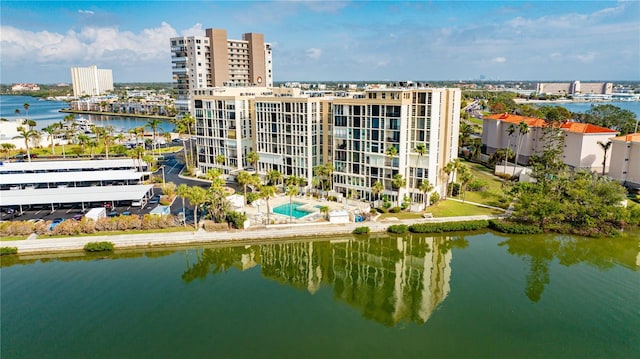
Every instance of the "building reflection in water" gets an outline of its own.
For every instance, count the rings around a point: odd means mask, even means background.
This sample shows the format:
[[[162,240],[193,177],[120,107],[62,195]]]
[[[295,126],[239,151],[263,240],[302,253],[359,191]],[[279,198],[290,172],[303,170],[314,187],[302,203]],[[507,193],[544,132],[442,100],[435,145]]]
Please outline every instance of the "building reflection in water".
[[[197,261],[189,259],[183,278],[187,282],[233,268],[244,270],[260,265],[262,276],[315,294],[322,286],[331,286],[335,298],[346,303],[360,311],[363,316],[389,326],[404,321],[411,321],[421,324],[426,322],[440,303],[444,301],[450,291],[451,263],[451,246],[465,239],[454,240],[446,236],[430,236],[409,235],[405,236],[376,238],[364,240],[345,239],[341,240],[270,244],[239,247],[211,248],[197,251]]]

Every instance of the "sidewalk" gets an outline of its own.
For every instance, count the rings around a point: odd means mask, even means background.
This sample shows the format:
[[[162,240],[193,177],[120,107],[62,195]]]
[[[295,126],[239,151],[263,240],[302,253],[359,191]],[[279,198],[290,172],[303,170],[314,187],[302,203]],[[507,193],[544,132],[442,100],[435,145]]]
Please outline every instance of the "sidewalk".
[[[35,239],[1,242],[0,247],[17,247],[20,254],[48,253],[70,251],[81,251],[86,243],[93,242],[108,241],[113,243],[116,249],[133,248],[144,248],[154,246],[179,246],[219,242],[242,241],[255,241],[282,238],[311,237],[320,237],[334,235],[348,235],[357,227],[366,226],[370,228],[371,232],[385,232],[388,226],[395,224],[433,223],[492,219],[504,217],[493,215],[472,216],[403,220],[380,222],[366,222],[342,224],[314,223],[275,225],[254,229],[225,231],[221,232],[208,232],[201,230],[194,232],[183,232],[113,235]]]

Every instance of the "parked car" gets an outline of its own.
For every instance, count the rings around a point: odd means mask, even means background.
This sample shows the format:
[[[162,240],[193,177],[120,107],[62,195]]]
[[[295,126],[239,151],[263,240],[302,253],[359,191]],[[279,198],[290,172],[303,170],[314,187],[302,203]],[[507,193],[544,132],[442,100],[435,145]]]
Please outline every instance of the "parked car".
[[[52,222],[50,226],[49,227],[50,232],[52,230],[61,223],[65,221],[65,219],[63,218],[54,218]]]
[[[72,218],[77,221],[80,221],[83,217],[83,215],[81,214],[77,214],[72,217]]]
[[[125,211],[120,214],[123,216],[130,216],[131,214],[131,212],[127,211]]]
[[[116,217],[120,215],[117,211],[112,211],[108,213],[107,216],[110,217]]]
[[[148,203],[151,204],[158,204],[160,199],[159,197],[154,197],[150,199]]]

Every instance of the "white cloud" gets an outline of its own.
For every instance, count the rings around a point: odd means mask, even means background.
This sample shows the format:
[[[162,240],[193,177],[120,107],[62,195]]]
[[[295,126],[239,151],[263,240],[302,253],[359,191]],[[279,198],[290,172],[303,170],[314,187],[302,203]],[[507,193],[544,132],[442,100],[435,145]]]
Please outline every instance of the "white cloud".
[[[597,55],[597,53],[593,52],[588,52],[590,53],[582,54],[576,54],[575,57],[578,60],[585,63],[593,62],[595,59]]]
[[[201,23],[197,23],[192,27],[181,31],[181,35],[184,36],[203,36],[205,35],[205,31]]]
[[[496,63],[504,63],[508,60],[504,57],[496,57],[492,59],[491,62]]]
[[[164,22],[158,27],[145,29],[137,33],[126,31],[121,31],[116,27],[84,27],[79,32],[69,31],[64,34],[50,32],[46,31],[36,32],[18,29],[10,26],[0,26],[0,30],[2,34],[3,62],[16,65],[23,63],[58,63],[62,61],[66,63],[84,64],[88,62],[100,62],[115,56],[122,58],[123,54],[127,54],[127,61],[144,61],[152,59],[166,59],[169,55],[169,38],[177,36],[176,31],[168,24]]]
[[[310,48],[306,50],[306,56],[311,59],[319,59],[322,54],[322,50],[317,48]]]
[[[79,9],[78,12],[78,13],[83,14],[90,15],[94,15],[95,13],[94,11],[88,10]]]

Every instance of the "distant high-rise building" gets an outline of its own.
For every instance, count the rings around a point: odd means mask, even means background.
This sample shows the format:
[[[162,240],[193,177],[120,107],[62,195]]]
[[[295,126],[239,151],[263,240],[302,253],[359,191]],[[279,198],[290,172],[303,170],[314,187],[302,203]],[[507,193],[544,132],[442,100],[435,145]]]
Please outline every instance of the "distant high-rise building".
[[[172,68],[174,87],[177,91],[176,107],[181,112],[191,111],[189,107],[190,92],[195,89],[228,86],[252,86],[269,87],[273,85],[271,44],[264,42],[264,35],[256,33],[244,33],[241,40],[233,40],[227,39],[227,30],[210,28],[205,31],[206,36],[191,36],[171,38]]]
[[[95,96],[104,94],[109,91],[113,91],[114,88],[113,83],[112,69],[99,69],[94,65],[89,67],[75,67],[71,68],[71,75],[74,94],[75,97],[88,96]]]

